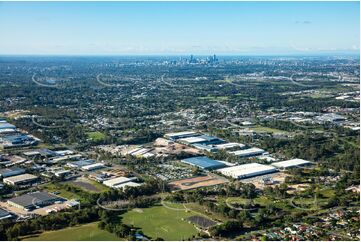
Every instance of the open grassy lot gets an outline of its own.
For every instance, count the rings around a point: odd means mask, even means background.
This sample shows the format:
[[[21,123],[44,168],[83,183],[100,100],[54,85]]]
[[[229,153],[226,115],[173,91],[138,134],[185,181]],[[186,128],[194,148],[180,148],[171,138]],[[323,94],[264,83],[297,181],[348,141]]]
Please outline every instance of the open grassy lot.
[[[76,194],[61,188],[55,184],[51,184],[53,183],[49,184],[41,185],[41,189],[42,188],[49,192],[56,192],[60,193],[58,194],[57,195],[67,199],[79,199],[80,197]]]
[[[104,185],[92,180],[85,178],[81,178],[74,181],[69,181],[65,183],[67,183],[80,188],[88,192],[95,192],[95,193],[107,191],[110,189]]]
[[[286,131],[273,128],[266,127],[262,126],[256,126],[250,129],[254,130],[256,132],[262,132],[277,133],[283,133],[285,134],[289,132]]]
[[[168,206],[172,208],[177,208],[181,210],[173,210],[160,205],[140,210],[139,209],[130,211],[126,213],[122,216],[122,222],[129,225],[133,225],[141,229],[144,234],[153,238],[161,237],[165,240],[186,240],[197,234],[197,229],[191,224],[184,220],[186,218],[196,214],[192,212],[187,212],[184,210],[182,210],[183,206],[179,205],[172,204]]]
[[[89,132],[87,133],[88,137],[94,141],[100,141],[105,139],[106,135],[104,133],[97,131],[95,132]]]
[[[60,230],[45,232],[37,236],[33,237],[24,238],[23,240],[47,241],[105,241],[113,241],[122,240],[115,235],[104,230],[98,228],[97,222],[93,222],[95,223],[91,223],[74,227],[71,227]]]

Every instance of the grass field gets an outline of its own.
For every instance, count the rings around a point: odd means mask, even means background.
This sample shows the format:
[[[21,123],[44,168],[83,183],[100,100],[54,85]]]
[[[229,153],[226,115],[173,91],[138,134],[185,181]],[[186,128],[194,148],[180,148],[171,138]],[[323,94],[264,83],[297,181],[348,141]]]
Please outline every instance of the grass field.
[[[257,126],[251,129],[254,130],[256,132],[262,132],[277,133],[283,133],[285,134],[289,132],[286,131],[277,129],[261,126]]]
[[[88,137],[89,138],[93,140],[94,141],[100,141],[105,139],[106,135],[104,133],[97,131],[93,132],[89,132],[87,133]]]
[[[78,195],[71,192],[67,191],[66,190],[59,187],[55,184],[47,184],[45,185],[41,185],[41,187],[49,192],[59,192],[58,196],[60,196],[67,199],[79,199],[80,197]]]
[[[97,222],[93,222],[95,223],[91,223],[74,227],[70,227],[65,229],[53,231],[45,232],[36,237],[32,237],[23,239],[24,240],[51,241],[107,241],[111,241],[122,240],[115,235],[104,230],[98,228]]]
[[[124,214],[122,219],[123,223],[134,226],[140,228],[145,235],[153,238],[154,239],[158,237],[162,238],[165,240],[186,240],[194,235],[198,232],[194,226],[183,219],[191,216],[196,214],[192,212],[186,212],[185,210],[177,211],[160,206],[153,206],[155,207],[148,208],[141,210],[133,210],[128,212]],[[176,205],[172,204],[170,207],[184,208],[180,205]]]

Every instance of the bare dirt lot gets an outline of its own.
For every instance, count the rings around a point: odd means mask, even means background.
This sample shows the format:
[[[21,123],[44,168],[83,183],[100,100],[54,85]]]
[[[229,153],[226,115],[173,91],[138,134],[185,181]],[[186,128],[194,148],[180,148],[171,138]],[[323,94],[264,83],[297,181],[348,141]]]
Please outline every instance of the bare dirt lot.
[[[206,176],[201,176],[190,178],[174,181],[169,183],[170,186],[175,190],[183,190],[194,189],[196,188],[210,186],[222,184],[228,182],[228,180],[212,175],[208,175]]]

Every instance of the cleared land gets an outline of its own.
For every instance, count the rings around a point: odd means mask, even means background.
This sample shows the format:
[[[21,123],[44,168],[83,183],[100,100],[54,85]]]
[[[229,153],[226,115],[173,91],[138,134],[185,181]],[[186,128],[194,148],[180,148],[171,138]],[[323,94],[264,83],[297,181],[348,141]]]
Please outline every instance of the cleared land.
[[[176,189],[185,190],[198,188],[203,187],[216,185],[225,183],[228,181],[225,179],[223,179],[209,175],[205,176],[202,176],[184,179],[171,182],[169,184],[172,188]]]
[[[98,228],[97,222],[87,224],[54,231],[44,232],[37,236],[25,238],[23,240],[47,241],[75,241],[73,240],[80,241],[117,241],[122,240],[115,235],[104,230]]]
[[[126,213],[122,216],[122,220],[125,224],[132,225],[141,229],[144,234],[153,238],[154,239],[158,237],[162,238],[165,240],[186,240],[194,235],[198,233],[197,229],[191,224],[184,220],[185,219],[196,214],[192,212],[187,212],[184,210],[174,210],[166,208],[162,206],[154,206],[154,207],[143,209],[143,211],[141,212],[133,210]],[[174,204],[173,203],[172,207],[177,206],[178,209],[184,208],[182,205]]]

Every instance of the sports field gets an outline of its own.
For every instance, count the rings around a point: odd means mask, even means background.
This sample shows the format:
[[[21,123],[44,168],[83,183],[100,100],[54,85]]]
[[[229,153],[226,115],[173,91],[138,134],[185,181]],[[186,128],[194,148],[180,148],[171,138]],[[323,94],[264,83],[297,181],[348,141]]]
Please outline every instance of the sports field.
[[[133,210],[128,212],[123,215],[123,223],[130,225],[140,228],[145,235],[155,239],[158,237],[162,238],[165,240],[186,240],[197,234],[198,232],[194,226],[184,219],[197,214],[190,212],[186,212],[181,205],[170,204],[169,207],[174,208],[180,210],[175,210],[167,208],[163,206],[155,206],[150,208]]]
[[[101,141],[105,139],[106,137],[106,135],[104,133],[97,131],[93,132],[89,132],[87,133],[88,137],[94,141]]]
[[[53,231],[45,232],[36,237],[32,237],[24,239],[24,240],[47,241],[69,241],[73,240],[80,241],[111,241],[122,240],[115,235],[104,230],[98,228],[97,222],[93,222],[95,223],[91,223],[74,227],[71,227],[64,229]]]

